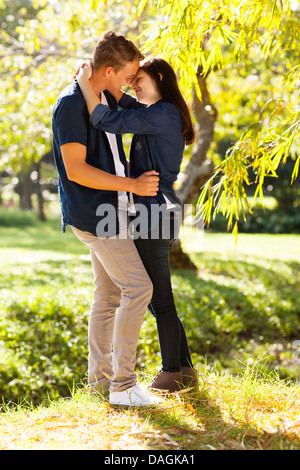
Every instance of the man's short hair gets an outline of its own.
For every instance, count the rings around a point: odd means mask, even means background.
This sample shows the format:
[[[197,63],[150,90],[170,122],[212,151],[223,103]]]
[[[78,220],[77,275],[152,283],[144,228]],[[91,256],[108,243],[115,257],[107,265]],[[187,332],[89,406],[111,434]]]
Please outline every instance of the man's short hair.
[[[110,66],[114,68],[116,73],[129,62],[138,61],[143,60],[144,56],[132,42],[119,33],[116,33],[112,31],[106,31],[99,40],[94,50],[92,60],[93,69],[97,71],[103,66]]]

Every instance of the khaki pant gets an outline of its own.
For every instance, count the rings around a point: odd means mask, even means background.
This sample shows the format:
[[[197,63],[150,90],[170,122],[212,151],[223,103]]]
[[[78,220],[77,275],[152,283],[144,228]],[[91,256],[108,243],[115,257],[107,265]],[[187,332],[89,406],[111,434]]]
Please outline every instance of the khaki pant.
[[[90,250],[93,270],[95,287],[90,315],[88,336],[89,342],[88,381],[91,391],[105,389],[122,391],[136,384],[136,375],[135,371],[136,359],[136,350],[141,327],[146,310],[152,296],[152,284],[140,258],[133,241],[130,237],[123,239],[99,238],[88,232],[84,232],[72,227],[73,231],[80,241],[87,245]]]

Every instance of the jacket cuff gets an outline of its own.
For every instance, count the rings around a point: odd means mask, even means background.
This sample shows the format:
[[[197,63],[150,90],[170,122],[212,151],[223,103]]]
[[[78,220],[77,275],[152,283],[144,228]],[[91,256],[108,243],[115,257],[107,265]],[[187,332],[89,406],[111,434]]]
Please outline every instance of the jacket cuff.
[[[98,105],[97,105],[90,116],[89,120],[92,125],[95,126],[96,126],[109,109],[109,107],[105,105],[101,104],[100,104]]]

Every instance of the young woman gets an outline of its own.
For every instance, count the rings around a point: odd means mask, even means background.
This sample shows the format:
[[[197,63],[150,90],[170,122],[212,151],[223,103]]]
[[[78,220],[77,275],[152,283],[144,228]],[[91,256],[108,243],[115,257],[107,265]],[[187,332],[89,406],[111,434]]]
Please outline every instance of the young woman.
[[[139,224],[133,224],[135,233],[134,238],[135,244],[153,285],[153,296],[148,309],[156,318],[162,362],[162,369],[152,381],[150,388],[168,390],[170,393],[189,386],[197,387],[197,377],[192,361],[184,328],[177,314],[172,290],[170,270],[169,254],[176,237],[176,215],[181,209],[180,202],[174,193],[173,185],[179,173],[185,145],[191,144],[194,139],[194,131],[188,108],[179,90],[176,75],[172,68],[164,59],[152,58],[143,61],[133,82],[132,86],[138,100],[120,90],[115,90],[115,97],[118,101],[119,109],[113,110],[101,103],[88,81],[92,73],[90,66],[80,68],[77,78],[90,113],[90,121],[95,127],[107,132],[116,134],[129,133],[134,134],[130,152],[130,175],[135,178],[147,170],[156,170],[159,174],[159,190],[156,196],[146,197],[131,195],[135,212],[135,221],[139,220]],[[146,220],[136,215],[147,213]]]

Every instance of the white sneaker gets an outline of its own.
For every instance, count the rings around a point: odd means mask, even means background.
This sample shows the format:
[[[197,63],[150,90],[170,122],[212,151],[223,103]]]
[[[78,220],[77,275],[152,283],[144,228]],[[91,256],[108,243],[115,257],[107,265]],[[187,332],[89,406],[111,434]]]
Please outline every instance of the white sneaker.
[[[128,406],[145,406],[162,403],[164,401],[160,398],[155,396],[150,393],[144,388],[140,384],[136,384],[136,385],[129,388],[125,390],[120,392],[116,391],[110,392],[109,403],[112,404]]]

